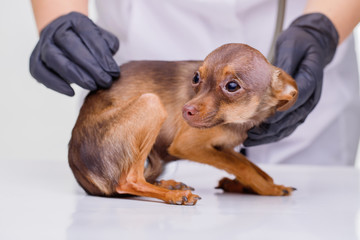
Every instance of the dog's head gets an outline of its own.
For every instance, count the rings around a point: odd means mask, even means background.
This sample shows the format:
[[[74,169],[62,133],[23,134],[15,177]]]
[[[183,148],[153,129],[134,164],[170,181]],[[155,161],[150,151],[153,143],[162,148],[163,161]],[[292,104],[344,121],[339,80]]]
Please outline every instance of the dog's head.
[[[293,78],[282,70],[271,65],[261,53],[255,49],[245,44],[226,44],[216,49],[208,55],[192,79],[192,85],[196,94],[193,99],[186,103],[183,108],[183,117],[191,127],[205,128],[212,127],[224,123],[243,123],[251,121],[256,125],[271,115],[277,110],[282,111],[289,109],[296,101],[298,93],[296,84]]]

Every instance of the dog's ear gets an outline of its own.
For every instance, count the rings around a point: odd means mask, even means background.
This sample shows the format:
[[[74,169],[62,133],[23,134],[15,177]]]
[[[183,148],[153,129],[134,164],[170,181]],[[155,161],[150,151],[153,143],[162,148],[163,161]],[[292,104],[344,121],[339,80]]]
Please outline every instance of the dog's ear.
[[[274,71],[273,73],[271,85],[273,93],[278,101],[277,108],[278,111],[284,111],[288,109],[294,104],[296,100],[298,95],[298,91],[297,86],[295,81],[291,76],[281,69],[279,68],[274,67]]]

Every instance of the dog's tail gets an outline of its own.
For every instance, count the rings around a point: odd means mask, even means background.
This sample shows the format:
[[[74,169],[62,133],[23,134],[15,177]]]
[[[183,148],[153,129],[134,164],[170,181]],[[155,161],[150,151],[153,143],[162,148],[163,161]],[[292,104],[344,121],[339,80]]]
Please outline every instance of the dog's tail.
[[[159,155],[156,151],[152,150],[151,149],[150,155],[149,153],[148,159],[144,172],[144,176],[147,182],[152,183],[156,182],[155,181],[163,171],[164,169],[164,163],[161,159]]]

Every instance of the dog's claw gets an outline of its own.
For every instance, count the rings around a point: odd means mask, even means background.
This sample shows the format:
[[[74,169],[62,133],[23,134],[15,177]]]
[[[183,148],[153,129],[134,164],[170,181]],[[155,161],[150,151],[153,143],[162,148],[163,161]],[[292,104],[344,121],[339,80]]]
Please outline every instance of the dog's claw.
[[[181,187],[185,190],[189,190],[194,191],[195,189],[193,187],[189,186],[185,185],[187,184],[181,183]]]
[[[192,187],[188,186],[187,185],[183,183],[180,183],[176,185],[175,188],[175,189],[180,190],[189,190],[193,191],[196,190]]]
[[[186,190],[187,186],[185,184],[181,183],[180,183],[176,185],[175,186],[176,191],[177,190],[181,190],[182,189]]]
[[[181,183],[180,186],[181,189],[194,191],[195,189],[193,187],[189,186],[185,185],[187,184]]]
[[[173,200],[169,200],[168,203],[170,204],[181,205],[185,205],[192,206],[196,204],[198,200],[199,200],[202,198],[196,195],[194,197],[194,195],[189,197],[183,196],[182,195],[182,200],[179,200],[175,202]]]
[[[192,202],[188,202],[184,203],[184,205],[191,206],[192,206],[196,205],[197,201],[196,199]]]
[[[297,188],[292,187],[292,189],[291,187],[292,191],[297,191]]]

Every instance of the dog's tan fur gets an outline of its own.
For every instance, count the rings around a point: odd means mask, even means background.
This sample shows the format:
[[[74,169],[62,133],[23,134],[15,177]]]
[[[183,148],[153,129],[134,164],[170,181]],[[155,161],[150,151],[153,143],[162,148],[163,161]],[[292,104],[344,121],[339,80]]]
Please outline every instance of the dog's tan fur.
[[[256,50],[244,44],[227,44],[213,51],[202,61],[165,62],[161,61],[140,61],[127,63],[121,66],[121,76],[110,89],[93,92],[88,95],[82,107],[69,144],[69,163],[77,180],[87,193],[94,195],[107,196],[126,194],[158,198],[168,203],[181,204],[195,204],[199,197],[191,192],[191,187],[172,181],[154,182],[162,170],[163,163],[178,159],[186,159],[211,165],[235,175],[235,180],[222,179],[218,186],[226,191],[241,192],[252,192],[263,195],[289,195],[293,188],[274,184],[273,179],[242,155],[232,150],[246,139],[248,130],[270,116],[277,110],[286,110],[296,101],[297,93],[295,81],[283,71],[273,66]],[[240,88],[232,93],[227,90],[229,82],[236,82]],[[199,83],[193,80],[195,71],[199,78]],[[144,169],[145,160],[149,157],[149,165]]]

